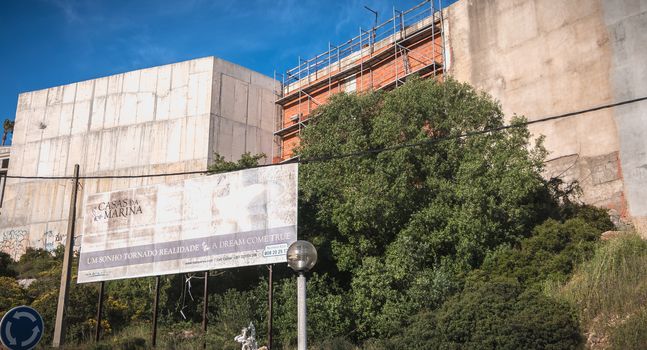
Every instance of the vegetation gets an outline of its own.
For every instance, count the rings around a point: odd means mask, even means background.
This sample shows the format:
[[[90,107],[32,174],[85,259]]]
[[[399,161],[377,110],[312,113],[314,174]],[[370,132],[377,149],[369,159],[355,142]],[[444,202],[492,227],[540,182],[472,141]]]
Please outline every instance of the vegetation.
[[[593,344],[599,343],[606,346],[610,342],[617,349],[640,349],[647,343],[647,336],[644,332],[647,327],[647,253],[647,242],[635,235],[627,234],[606,243],[599,248],[591,259],[579,266],[569,281],[561,286],[550,288],[552,294],[562,298],[577,307],[582,326],[587,332]]]
[[[3,123],[3,131],[1,145],[5,147],[6,140],[9,133],[13,133],[15,123],[16,122],[9,119],[5,119]]]
[[[644,342],[647,288],[646,242],[630,237],[607,243],[599,242],[600,233],[614,228],[605,211],[576,204],[576,186],[540,177],[545,153],[539,138],[533,145],[522,118],[513,118],[513,128],[505,128],[499,104],[468,86],[449,79],[445,82],[412,80],[394,91],[363,94],[338,94],[314,112],[310,124],[303,132],[298,154],[303,162],[300,168],[299,236],[316,244],[320,258],[308,280],[309,339],[313,349],[580,349],[595,331],[615,347],[628,349]],[[267,269],[263,266],[215,272],[210,276],[209,331],[203,335],[200,329],[203,278],[190,274],[162,277],[159,343],[162,349],[198,348],[205,341],[216,349],[237,349],[232,337],[253,320],[261,345],[267,337]],[[93,347],[135,349],[148,346],[154,280],[142,279],[108,282],[105,317],[100,320],[105,339]],[[1,279],[0,308],[22,300],[43,311],[47,324],[52,324],[61,265],[59,252],[29,251],[18,263],[8,263],[0,256]],[[274,266],[274,349],[293,349],[296,343],[296,296],[294,275],[285,265]],[[95,325],[96,285],[72,285],[69,339],[84,348]],[[208,171],[215,173],[256,166],[265,155],[245,154],[238,162],[229,162],[217,154]],[[27,289],[16,288],[14,276],[38,279]]]
[[[5,277],[14,277],[18,274],[9,266],[11,265],[13,261],[10,255],[4,252],[0,251],[0,277],[4,276]]]
[[[577,349],[581,341],[577,320],[566,303],[556,301],[533,290],[526,290],[516,281],[506,278],[496,278],[489,281],[480,281],[468,282],[463,292],[449,300],[435,312],[425,312],[417,315],[401,337],[396,337],[389,348],[398,349],[565,349]]]

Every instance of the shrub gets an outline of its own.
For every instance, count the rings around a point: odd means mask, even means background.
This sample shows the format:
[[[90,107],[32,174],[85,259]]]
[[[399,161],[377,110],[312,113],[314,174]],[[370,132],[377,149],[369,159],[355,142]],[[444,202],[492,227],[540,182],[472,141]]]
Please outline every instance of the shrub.
[[[38,278],[42,272],[50,270],[60,264],[60,257],[56,253],[57,251],[50,253],[49,251],[42,249],[27,248],[25,252],[15,264],[15,268],[20,278]]]
[[[472,281],[467,284],[464,291],[451,299],[435,312],[423,312],[414,317],[412,323],[400,336],[393,339],[391,347],[399,349],[521,349],[577,349],[581,342],[577,320],[570,308],[566,303],[547,297],[533,289],[526,290],[516,281],[512,279],[498,278],[491,281]]]
[[[551,219],[534,228],[532,236],[521,241],[519,249],[508,246],[502,246],[489,255],[484,262],[482,269],[492,275],[508,276],[516,279],[524,285],[530,285],[542,282],[548,278],[561,281],[565,281],[577,264],[590,258],[593,254],[601,232],[597,227],[578,217],[561,222]]]
[[[15,277],[18,273],[13,269],[12,265],[13,261],[10,255],[4,252],[0,251],[0,276],[11,277]]]
[[[18,306],[22,305],[27,304],[27,296],[25,291],[20,287],[15,279],[10,277],[0,277],[0,319],[8,311],[12,308]]]
[[[113,349],[120,350],[141,350],[148,349],[145,339],[137,337],[126,337],[128,338],[116,339],[110,342],[103,342],[92,346],[88,349],[95,350],[109,350]]]

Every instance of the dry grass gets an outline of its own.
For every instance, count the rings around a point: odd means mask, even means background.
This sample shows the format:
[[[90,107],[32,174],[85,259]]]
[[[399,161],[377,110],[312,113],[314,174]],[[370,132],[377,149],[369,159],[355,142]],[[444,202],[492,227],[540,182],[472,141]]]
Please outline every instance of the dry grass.
[[[581,325],[588,338],[587,344],[590,348],[597,349],[609,348],[614,344],[622,345],[623,349],[630,348],[645,349],[644,343],[633,344],[634,340],[640,342],[647,341],[638,335],[632,336],[632,329],[647,326],[645,317],[641,317],[647,309],[647,242],[635,234],[626,234],[606,242],[600,246],[591,260],[579,266],[569,281],[564,285],[547,285],[547,293],[565,299],[578,307]]]

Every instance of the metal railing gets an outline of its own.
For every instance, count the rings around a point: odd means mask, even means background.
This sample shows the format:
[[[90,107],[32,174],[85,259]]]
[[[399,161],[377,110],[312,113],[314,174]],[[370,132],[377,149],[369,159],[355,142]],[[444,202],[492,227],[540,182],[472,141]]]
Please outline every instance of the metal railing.
[[[404,32],[408,28],[429,18],[435,19],[434,15],[441,9],[434,7],[434,0],[426,0],[405,11],[399,11],[394,8],[392,17],[386,21],[368,30],[359,29],[359,35],[341,44],[334,46],[329,43],[328,50],[309,59],[298,58],[298,65],[286,71],[282,76],[282,83],[286,93],[293,91],[289,89],[291,84],[307,79],[306,84],[325,76],[329,76],[333,71],[341,71],[345,68],[355,64],[354,60],[349,57],[356,53],[359,59],[366,49],[372,54],[376,49],[376,44],[391,37],[395,41],[399,34]]]

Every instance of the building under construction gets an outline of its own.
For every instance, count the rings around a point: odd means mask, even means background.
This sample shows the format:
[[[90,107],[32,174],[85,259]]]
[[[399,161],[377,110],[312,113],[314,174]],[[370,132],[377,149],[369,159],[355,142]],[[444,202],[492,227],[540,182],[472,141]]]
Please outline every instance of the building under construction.
[[[545,176],[577,181],[582,191],[580,201],[608,209],[613,217],[631,221],[647,238],[647,68],[647,30],[647,8],[615,0],[519,0],[457,1],[440,10],[439,0],[427,0],[405,11],[394,9],[388,21],[359,32],[357,36],[307,60],[299,58],[298,65],[274,80],[214,56],[19,94],[9,165],[3,161],[0,176],[6,169],[7,177],[1,182],[0,249],[17,258],[29,247],[51,249],[66,239],[72,183],[67,179],[76,163],[81,165],[81,176],[119,176],[84,180],[82,192],[86,195],[174,181],[176,177],[144,177],[140,175],[202,171],[215,161],[214,152],[232,161],[245,152],[271,154],[274,163],[291,161],[301,132],[317,107],[327,102],[333,94],[395,88],[413,75],[435,79],[451,76],[493,96],[506,116],[523,115],[532,123],[528,128],[533,135],[544,135],[546,149]],[[7,150],[0,150],[0,160],[6,159]]]
[[[299,133],[307,124],[313,110],[328,101],[331,95],[340,92],[356,92],[395,88],[412,75],[439,79],[449,76],[487,93],[499,102],[505,116],[523,115],[530,121],[529,130],[535,136],[544,135],[548,155],[545,165],[545,177],[559,177],[566,181],[577,181],[582,191],[580,199],[584,202],[609,209],[613,217],[630,220],[641,232],[647,232],[647,156],[644,150],[647,116],[643,100],[647,97],[647,71],[644,63],[647,58],[646,34],[647,22],[646,9],[634,2],[610,0],[499,0],[477,1],[459,0],[442,9],[440,0],[427,0],[407,10],[394,9],[389,19],[366,30],[360,29],[358,35],[340,45],[329,45],[327,51],[308,59],[299,58],[298,65],[277,78],[283,82],[277,102],[280,112],[275,125],[273,163],[287,162],[294,159],[294,149],[299,143]],[[552,119],[547,117],[563,114],[573,117]],[[612,106],[622,102],[623,107],[596,108],[600,106]]]
[[[314,109],[327,102],[331,95],[340,92],[359,92],[371,90],[390,89],[402,84],[409,76],[416,75],[422,77],[442,77],[444,70],[444,54],[443,15],[439,5],[427,0],[403,12],[393,8],[393,15],[390,19],[367,30],[360,29],[357,36],[339,45],[329,45],[328,50],[309,59],[299,59],[299,64],[282,75],[282,94],[277,102],[282,112],[277,120],[274,159],[274,163],[287,162],[294,158],[293,150],[299,143],[299,132],[309,121],[309,116]]]

